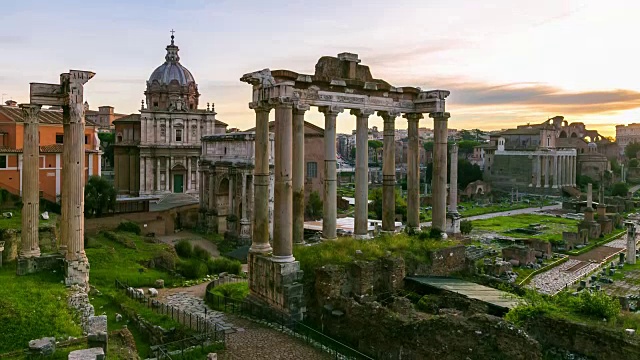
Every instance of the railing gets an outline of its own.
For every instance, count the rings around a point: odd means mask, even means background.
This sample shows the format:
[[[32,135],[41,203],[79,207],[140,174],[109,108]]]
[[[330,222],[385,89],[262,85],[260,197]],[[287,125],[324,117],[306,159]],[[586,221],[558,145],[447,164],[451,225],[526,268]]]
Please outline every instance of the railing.
[[[127,296],[135,300],[149,308],[156,313],[166,316],[199,334],[205,334],[207,338],[215,342],[220,342],[224,344],[226,340],[226,335],[224,330],[219,328],[212,318],[207,319],[206,315],[207,313],[205,308],[205,317],[185,311],[144,295],[128,290],[131,288],[126,282],[124,283],[116,279],[115,282],[116,288],[120,288],[126,291]]]
[[[211,282],[207,288],[205,299],[208,305],[217,310],[227,312],[245,317],[265,323],[274,328],[304,341],[310,345],[319,348],[325,352],[329,353],[334,359],[353,360],[372,360],[374,359],[304,324],[293,319],[288,315],[268,307],[264,306],[245,300],[238,300],[217,295],[209,291],[216,286],[223,283],[221,279]],[[238,280],[233,282],[240,282],[243,280]]]

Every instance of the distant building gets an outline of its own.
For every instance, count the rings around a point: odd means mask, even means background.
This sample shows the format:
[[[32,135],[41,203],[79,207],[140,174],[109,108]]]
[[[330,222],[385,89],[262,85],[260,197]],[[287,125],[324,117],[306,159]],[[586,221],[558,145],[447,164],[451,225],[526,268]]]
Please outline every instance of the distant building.
[[[96,124],[101,131],[107,130],[111,130],[113,127],[113,121],[114,121],[127,115],[116,113],[115,114],[113,106],[99,106],[98,111],[89,109],[89,104],[85,101],[85,119],[90,121]]]
[[[56,203],[61,192],[62,147],[64,142],[62,114],[62,110],[41,109],[39,117],[40,171],[39,179],[40,197]],[[22,159],[23,137],[23,118],[22,111],[14,101],[6,101],[7,106],[0,106],[0,188],[21,196],[22,188]],[[85,182],[93,175],[101,175],[101,153],[99,149],[99,141],[97,137],[97,125],[90,120],[86,120],[85,131]]]
[[[616,142],[618,143],[620,154],[623,154],[625,149],[628,144],[635,142],[640,142],[640,124],[636,123],[634,123],[627,125],[616,125]]]

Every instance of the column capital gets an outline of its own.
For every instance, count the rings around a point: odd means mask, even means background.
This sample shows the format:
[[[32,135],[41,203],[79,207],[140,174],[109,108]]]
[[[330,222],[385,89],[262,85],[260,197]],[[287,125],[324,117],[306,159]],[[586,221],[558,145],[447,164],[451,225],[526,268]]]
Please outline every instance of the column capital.
[[[450,113],[448,112],[434,112],[436,113],[431,113],[430,112],[429,117],[432,118],[437,121],[445,121],[449,119],[450,117]]]
[[[26,123],[38,123],[38,115],[41,109],[41,105],[31,104],[20,104],[19,106],[22,111],[23,117],[23,121]]]
[[[424,115],[421,113],[406,113],[402,116],[405,118],[409,121],[419,121],[419,120],[424,118]]]
[[[358,117],[362,117],[367,118],[372,115],[373,115],[375,111],[372,109],[364,108],[366,109],[351,109],[350,114]]]
[[[330,115],[331,116],[336,116],[344,111],[344,108],[333,105],[329,106],[322,106],[318,108],[319,112],[326,114],[324,115],[326,116]]]
[[[391,121],[395,121],[395,118],[399,116],[401,112],[397,111],[378,111],[377,114],[378,116],[382,117],[385,122]]]
[[[458,144],[455,142],[454,141],[451,145],[450,152],[453,153],[457,153],[458,151]]]
[[[310,105],[306,104],[303,104],[298,102],[294,102],[293,105],[293,113],[296,114],[303,114],[307,111],[310,110]]]
[[[256,112],[265,112],[269,113],[274,107],[273,105],[266,101],[255,101],[249,103],[249,108],[254,110]]]
[[[294,104],[293,100],[289,97],[283,97],[274,97],[269,99],[268,102],[277,108],[292,108]]]

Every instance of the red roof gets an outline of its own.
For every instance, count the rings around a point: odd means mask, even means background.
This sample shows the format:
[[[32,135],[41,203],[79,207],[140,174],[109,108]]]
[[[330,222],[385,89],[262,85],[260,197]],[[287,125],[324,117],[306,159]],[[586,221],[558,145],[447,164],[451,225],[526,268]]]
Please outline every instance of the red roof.
[[[63,124],[62,115],[62,110],[56,110],[42,109],[39,114],[39,123],[46,124]],[[23,116],[22,111],[19,107],[9,106],[0,106],[0,115],[3,115],[11,121],[18,123],[23,123]],[[86,125],[91,126],[98,126],[90,120],[86,120]]]

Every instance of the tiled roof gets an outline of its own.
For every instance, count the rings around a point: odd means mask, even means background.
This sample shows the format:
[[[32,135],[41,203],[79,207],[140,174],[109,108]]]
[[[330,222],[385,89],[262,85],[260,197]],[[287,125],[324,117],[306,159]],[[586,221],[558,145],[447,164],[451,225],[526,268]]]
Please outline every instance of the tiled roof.
[[[46,124],[62,124],[62,110],[57,110],[41,109],[39,116],[39,123]],[[7,118],[11,121],[18,123],[23,123],[23,118],[22,111],[19,107],[9,106],[0,106],[0,117],[3,116]],[[96,126],[96,124],[90,120],[86,120],[86,125],[92,126]]]
[[[115,123],[126,122],[139,122],[140,120],[140,114],[130,114],[120,118],[113,121],[114,125]]]
[[[63,149],[63,145],[61,144],[51,144],[53,145],[48,145],[40,146],[40,152],[43,153],[62,153]]]
[[[46,145],[40,146],[40,153],[62,153],[63,151],[63,144],[52,144],[50,145]],[[0,148],[0,153],[6,154],[7,153],[22,153],[23,149]],[[96,153],[99,151],[90,149],[85,149],[85,153]]]
[[[2,147],[4,148],[0,148],[0,153],[6,154],[7,153],[20,153],[23,151],[16,149],[6,148]]]

